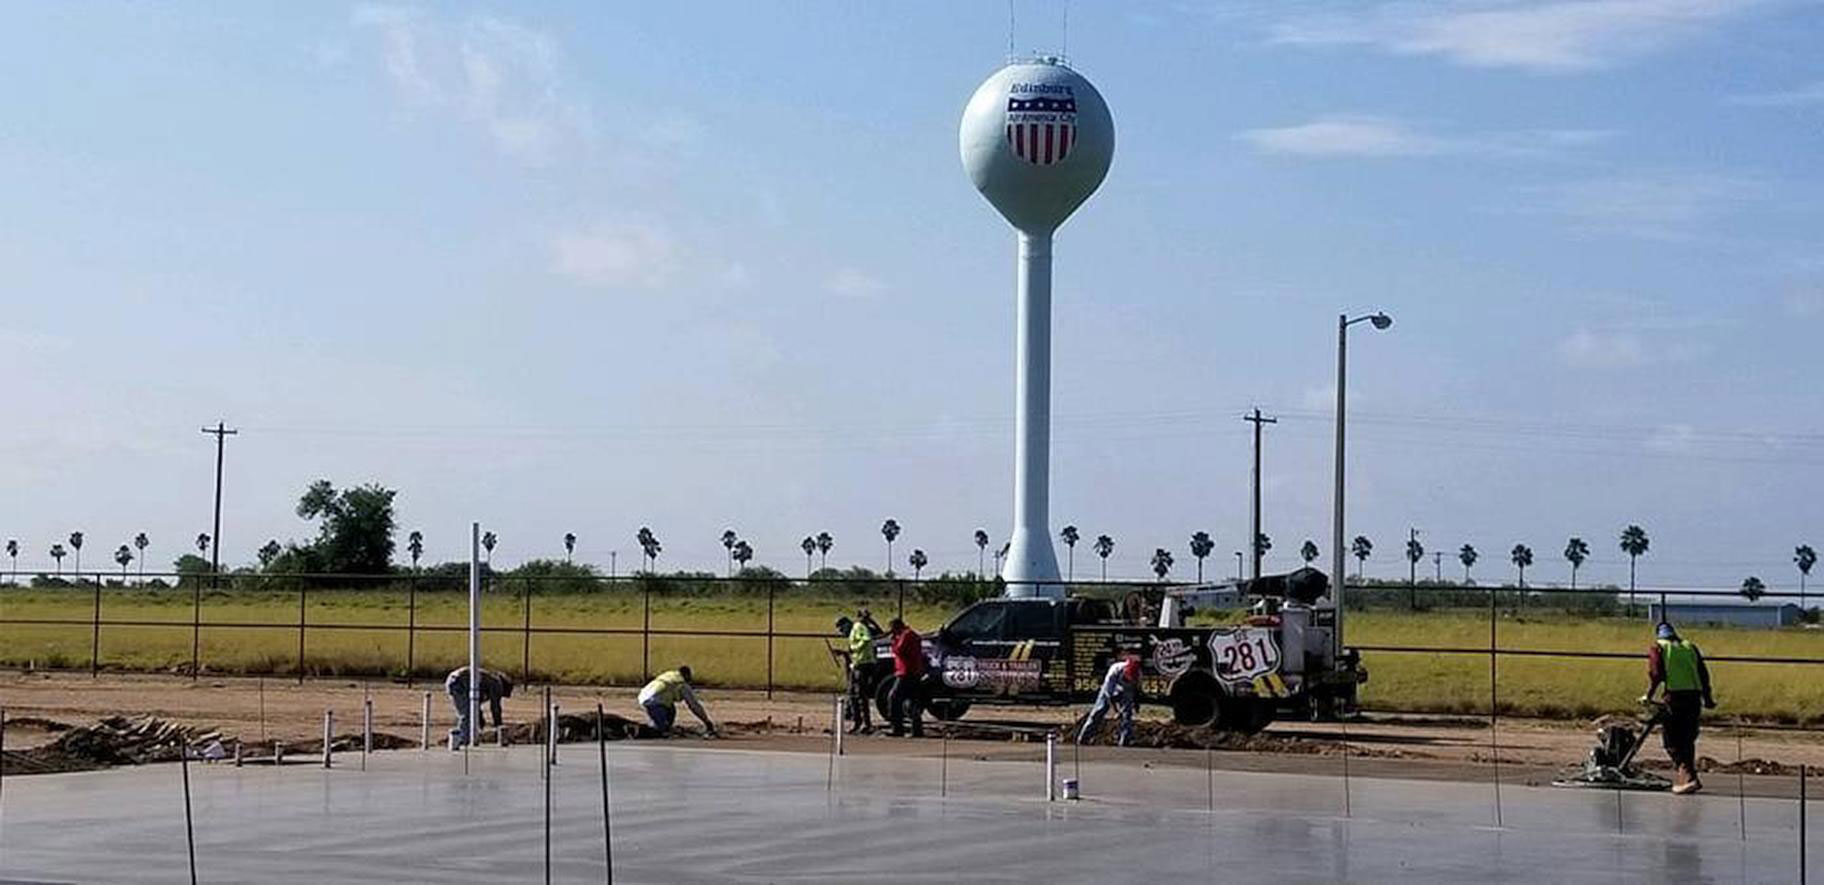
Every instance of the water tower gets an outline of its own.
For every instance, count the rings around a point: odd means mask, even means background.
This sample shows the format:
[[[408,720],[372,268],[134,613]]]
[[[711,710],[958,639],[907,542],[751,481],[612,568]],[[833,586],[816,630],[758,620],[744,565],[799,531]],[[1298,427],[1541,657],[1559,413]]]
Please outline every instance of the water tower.
[[[1010,596],[1062,596],[1064,592],[1048,526],[1049,488],[1051,255],[1053,233],[1101,184],[1111,163],[1114,140],[1113,120],[1102,97],[1086,79],[1053,57],[1012,63],[990,76],[976,91],[965,109],[960,128],[960,156],[975,186],[1018,232],[1014,526],[1002,574]]]

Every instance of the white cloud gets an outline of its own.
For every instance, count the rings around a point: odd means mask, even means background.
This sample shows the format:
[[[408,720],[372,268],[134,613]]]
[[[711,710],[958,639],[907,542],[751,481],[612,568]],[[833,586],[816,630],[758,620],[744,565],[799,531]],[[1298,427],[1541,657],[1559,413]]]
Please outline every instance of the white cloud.
[[[863,298],[872,297],[886,290],[886,285],[877,278],[855,269],[845,268],[833,273],[826,282],[825,290],[837,295],[854,298]]]
[[[1557,155],[1569,149],[1597,143],[1613,134],[1602,130],[1527,130],[1447,136],[1423,132],[1399,120],[1368,115],[1335,115],[1292,126],[1244,130],[1236,137],[1263,153],[1324,157],[1419,157],[1445,154],[1519,158],[1543,158]]]
[[[1809,105],[1824,104],[1824,79],[1789,90],[1733,96],[1728,99],[1731,104],[1762,107],[1795,107]]]
[[[1635,367],[1648,363],[1648,354],[1645,345],[1635,333],[1624,331],[1596,331],[1581,327],[1560,343],[1559,352],[1565,363],[1573,368],[1606,369]]]
[[[1767,189],[1763,183],[1747,177],[1704,173],[1639,173],[1571,182],[1527,191],[1515,208],[1520,211],[1549,213],[1564,218],[1574,230],[1588,233],[1620,235],[1663,240],[1686,240],[1698,236],[1705,224],[1746,204],[1764,199]]]
[[[588,110],[573,97],[562,74],[562,56],[555,42],[545,34],[493,16],[473,16],[456,25],[412,8],[366,5],[355,9],[350,21],[359,30],[378,33],[381,66],[401,98],[414,108],[439,110],[481,127],[502,153],[533,165],[547,163],[566,142],[588,139],[591,129]]]
[[[628,222],[606,222],[580,230],[557,234],[551,241],[551,271],[589,286],[616,288],[656,288],[667,282],[676,271],[680,250],[669,233],[656,225]]]
[[[1367,45],[1400,55],[1439,56],[1460,64],[1481,67],[1509,67],[1545,72],[1573,72],[1610,66],[1693,37],[1710,26],[1773,0],[1494,0],[1457,4],[1401,2],[1385,3],[1363,10],[1304,17],[1281,22],[1272,28],[1273,42],[1296,45]]]

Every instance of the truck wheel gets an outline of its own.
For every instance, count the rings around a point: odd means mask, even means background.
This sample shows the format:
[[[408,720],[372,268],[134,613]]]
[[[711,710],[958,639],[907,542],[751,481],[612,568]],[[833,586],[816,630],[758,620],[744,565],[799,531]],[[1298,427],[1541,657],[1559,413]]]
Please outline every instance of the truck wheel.
[[[1258,733],[1273,721],[1275,710],[1271,702],[1249,697],[1224,697],[1219,701],[1215,727],[1221,730],[1250,735]]]
[[[881,720],[889,723],[891,720],[890,705],[890,697],[892,689],[896,682],[897,676],[889,675],[879,680],[874,693],[874,701]]]
[[[936,699],[930,704],[929,711],[931,715],[940,720],[948,722],[960,720],[967,713],[971,706],[969,702],[953,699]]]
[[[1193,671],[1182,676],[1172,685],[1168,697],[1175,724],[1192,727],[1208,725],[1218,717],[1218,700],[1221,690],[1213,676],[1201,671]]]

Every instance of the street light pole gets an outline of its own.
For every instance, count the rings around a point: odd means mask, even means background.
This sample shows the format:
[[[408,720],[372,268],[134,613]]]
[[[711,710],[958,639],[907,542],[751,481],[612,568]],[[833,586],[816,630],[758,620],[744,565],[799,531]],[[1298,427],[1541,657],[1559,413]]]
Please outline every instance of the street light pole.
[[[1346,355],[1348,326],[1367,320],[1377,329],[1383,330],[1391,326],[1393,320],[1383,312],[1352,318],[1345,314],[1339,315],[1338,336],[1335,431],[1332,556],[1332,571],[1335,624],[1333,635],[1334,659],[1340,660],[1344,647],[1345,520],[1345,451]]]

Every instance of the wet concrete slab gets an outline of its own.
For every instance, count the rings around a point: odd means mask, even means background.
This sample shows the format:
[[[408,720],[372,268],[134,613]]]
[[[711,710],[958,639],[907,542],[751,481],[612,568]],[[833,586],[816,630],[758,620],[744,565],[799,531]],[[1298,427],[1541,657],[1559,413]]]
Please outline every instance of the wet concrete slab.
[[[913,882],[1142,881],[1160,877],[1281,882],[1789,882],[1798,880],[1798,804],[1789,800],[1575,791],[1504,785],[1497,815],[1493,785],[1353,777],[1346,782],[1335,772],[1278,774],[1063,759],[1059,776],[1080,779],[1083,801],[1046,803],[1042,747],[1030,759],[914,758],[744,751],[679,742],[609,746],[614,877],[621,882]],[[206,882],[524,882],[544,876],[544,784],[537,747],[458,754],[405,751],[339,759],[336,768],[191,766],[199,878]],[[177,765],[8,779],[0,796],[0,881],[188,881],[181,778]],[[551,783],[553,881],[602,881],[605,867],[601,784],[594,746],[565,745]]]

